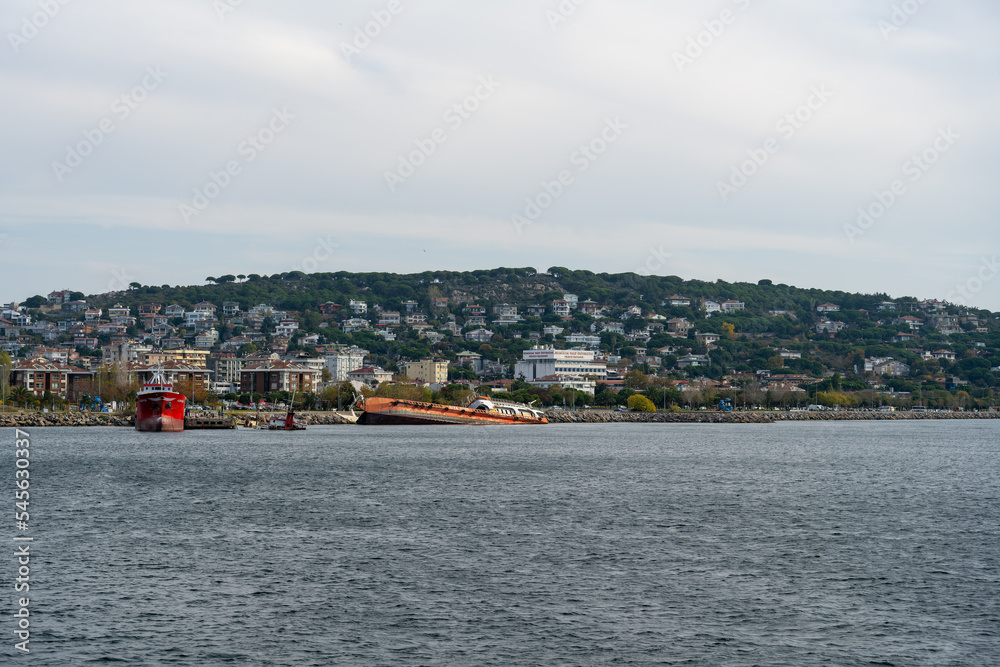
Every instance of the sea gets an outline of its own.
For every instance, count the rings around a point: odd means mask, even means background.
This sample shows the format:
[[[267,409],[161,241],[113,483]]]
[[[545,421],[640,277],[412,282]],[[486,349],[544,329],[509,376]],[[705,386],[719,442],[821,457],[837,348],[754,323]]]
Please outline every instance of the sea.
[[[6,613],[0,614],[0,665],[493,665],[975,666],[1000,664],[1000,420],[746,424],[624,424],[520,426],[330,426],[289,433],[247,430],[140,433],[124,428],[35,428],[30,433],[30,518],[28,531],[14,528],[15,431],[2,429],[7,545],[0,567]],[[30,593],[14,592],[18,567],[13,538],[30,536]],[[20,598],[27,596],[30,610],[30,654],[15,648]]]

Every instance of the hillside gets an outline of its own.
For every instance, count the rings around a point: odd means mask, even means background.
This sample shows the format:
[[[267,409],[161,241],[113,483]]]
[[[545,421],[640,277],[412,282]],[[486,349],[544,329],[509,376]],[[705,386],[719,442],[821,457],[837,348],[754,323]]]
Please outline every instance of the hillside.
[[[952,406],[961,401],[994,402],[1000,375],[1000,328],[996,314],[912,297],[800,288],[764,280],[754,283],[687,281],[675,276],[594,273],[554,267],[541,274],[532,268],[503,268],[466,272],[438,271],[404,275],[384,273],[300,273],[212,277],[202,286],[144,286],[135,283],[126,291],[86,296],[86,307],[105,319],[111,306],[121,305],[130,315],[128,328],[116,334],[155,343],[163,334],[204,346],[194,335],[207,329],[175,316],[169,320],[170,333],[153,335],[140,307],[151,303],[158,313],[172,305],[185,312],[206,301],[220,311],[209,327],[216,339],[207,343],[215,350],[234,339],[240,355],[269,350],[317,355],[336,345],[355,345],[369,351],[370,361],[397,372],[404,361],[435,357],[454,362],[460,352],[476,352],[489,362],[479,379],[510,377],[524,350],[538,344],[595,349],[620,378],[630,370],[695,387],[760,387],[778,392],[805,388],[814,398],[817,392],[880,392]],[[65,303],[28,310],[38,319],[54,323],[85,319],[80,312],[67,318]],[[291,327],[276,333],[271,309]],[[453,365],[453,377],[476,378],[476,374]],[[108,331],[95,337],[101,345],[111,341]],[[63,334],[57,342],[72,345],[73,337]],[[47,299],[35,297],[27,305],[38,306]]]

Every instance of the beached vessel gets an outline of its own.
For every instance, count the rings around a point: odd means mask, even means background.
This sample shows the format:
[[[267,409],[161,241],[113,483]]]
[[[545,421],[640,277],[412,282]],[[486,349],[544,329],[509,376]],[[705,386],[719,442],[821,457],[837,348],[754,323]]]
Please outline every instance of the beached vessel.
[[[478,396],[465,407],[389,398],[370,397],[362,400],[359,405],[364,411],[358,420],[358,424],[376,425],[395,424],[543,424],[548,423],[545,413],[526,404],[497,400],[482,396]]]

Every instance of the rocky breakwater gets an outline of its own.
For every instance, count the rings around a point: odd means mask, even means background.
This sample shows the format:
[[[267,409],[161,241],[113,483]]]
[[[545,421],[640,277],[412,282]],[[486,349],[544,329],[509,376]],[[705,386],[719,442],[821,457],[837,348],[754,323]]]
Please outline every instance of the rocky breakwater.
[[[584,410],[586,411],[553,411],[545,413],[550,423],[770,423],[774,422],[776,413],[760,412],[656,412],[648,413]]]
[[[42,427],[133,426],[132,417],[105,413],[76,412],[66,413],[41,413],[29,412],[27,413],[16,413],[0,414],[0,427],[14,427],[21,428]]]
[[[348,414],[343,414],[335,412],[317,412],[313,413],[296,413],[297,417],[301,416],[307,425],[334,425],[351,424],[355,423],[356,419],[352,419]]]
[[[545,413],[550,423],[774,423],[780,421],[867,421],[922,420],[991,419],[1000,419],[1000,412],[882,412],[848,411],[728,412],[707,411],[703,412],[657,412],[651,413],[584,410],[580,411],[565,411],[557,410]]]
[[[958,420],[981,419],[1000,419],[1000,412],[958,412],[944,411],[922,412],[877,412],[855,411],[791,411],[774,413],[776,421],[882,421],[905,420]]]

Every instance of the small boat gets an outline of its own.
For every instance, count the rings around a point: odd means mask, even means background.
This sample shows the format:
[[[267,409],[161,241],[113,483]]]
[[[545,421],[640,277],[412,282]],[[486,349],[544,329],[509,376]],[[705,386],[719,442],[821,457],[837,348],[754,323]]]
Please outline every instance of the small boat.
[[[545,413],[527,404],[496,400],[483,396],[476,396],[466,407],[454,406],[399,399],[372,397],[366,398],[358,403],[364,411],[356,423],[370,425],[403,424],[544,424],[548,423]]]
[[[284,418],[276,416],[271,416],[265,425],[258,417],[256,424],[256,428],[262,430],[285,430],[289,431],[306,430],[306,425],[302,422],[296,421],[294,417],[294,403],[295,393],[293,392],[287,412]]]
[[[290,408],[284,418],[276,416],[270,418],[266,426],[258,426],[258,428],[269,430],[305,430],[307,425],[294,419],[294,411]]]
[[[183,394],[174,391],[171,383],[164,378],[162,369],[156,369],[149,381],[145,383],[137,393],[135,417],[135,427],[137,431],[157,432],[161,431],[172,432],[179,432],[184,430],[184,425],[186,398]]]

